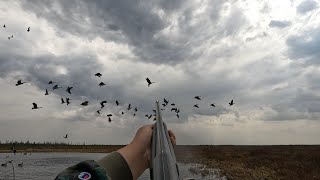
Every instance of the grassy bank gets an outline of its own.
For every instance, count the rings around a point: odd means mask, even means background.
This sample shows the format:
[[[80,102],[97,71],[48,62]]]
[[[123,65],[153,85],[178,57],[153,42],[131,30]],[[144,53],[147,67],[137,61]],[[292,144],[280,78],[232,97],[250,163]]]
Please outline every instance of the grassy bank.
[[[221,169],[221,175],[225,175],[229,179],[293,179],[320,179],[320,146],[179,146],[176,150],[178,161],[187,163],[194,162],[206,165],[208,167]]]
[[[229,179],[304,179],[320,179],[320,146],[176,146],[175,150],[178,161],[184,163],[197,163],[205,165],[207,167],[220,169],[221,176],[225,176]],[[75,152],[98,153],[106,153],[114,151],[124,146],[106,145],[61,145],[31,144],[29,145],[16,145],[17,153],[28,152]],[[10,152],[10,145],[2,145],[0,147],[0,152]],[[190,169],[192,172],[204,174],[209,172],[204,169]]]

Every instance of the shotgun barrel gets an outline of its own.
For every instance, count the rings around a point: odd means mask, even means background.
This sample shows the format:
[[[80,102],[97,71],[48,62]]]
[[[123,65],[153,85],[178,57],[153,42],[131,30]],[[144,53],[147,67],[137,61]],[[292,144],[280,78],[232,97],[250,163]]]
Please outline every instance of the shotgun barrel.
[[[151,158],[151,162],[150,175],[152,180],[181,180],[178,165],[176,159],[174,150],[168,132],[166,124],[163,122],[159,105],[159,103],[157,100],[156,105],[156,121],[153,128],[152,145]]]

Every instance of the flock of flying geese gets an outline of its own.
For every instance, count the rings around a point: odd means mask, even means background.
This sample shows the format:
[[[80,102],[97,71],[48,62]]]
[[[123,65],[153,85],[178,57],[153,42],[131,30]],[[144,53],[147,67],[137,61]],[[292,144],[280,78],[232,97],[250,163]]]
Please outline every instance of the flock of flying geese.
[[[177,118],[180,118],[179,114],[181,110],[177,107],[175,103],[171,103],[171,110],[169,111],[173,112],[172,111],[176,113]],[[169,105],[169,101],[165,97],[163,100],[161,111],[165,110],[165,108]],[[155,121],[156,119],[156,111],[157,110],[153,109],[153,114],[147,114],[144,116],[150,120],[153,116]],[[61,98],[61,104],[65,104],[68,105],[72,102],[70,98]],[[63,88],[58,86],[58,84],[52,81],[47,82],[49,85],[53,85],[52,90]],[[137,106],[133,108],[131,104],[128,104],[127,111],[128,109],[128,111],[132,109],[134,110],[134,112],[133,116],[136,116],[136,113],[138,110]],[[104,108],[107,101],[106,102],[105,100],[100,102],[101,108],[96,113],[101,114],[102,107],[103,108]],[[43,107],[39,107],[36,103],[32,103],[33,107],[32,108],[33,110],[42,108]],[[24,84],[28,82],[22,82],[22,80],[18,80],[16,84],[14,85],[19,86]],[[89,105],[89,101],[85,101],[80,104],[80,105],[84,106],[88,106]],[[72,91],[73,87],[67,87],[66,91],[70,94],[72,94],[71,89]],[[149,78],[146,78],[147,84],[148,82],[148,87],[155,82],[151,82]],[[194,99],[201,101],[203,97],[199,96],[195,96]],[[8,163],[12,163],[12,161],[8,161],[0,166],[6,167]],[[111,122],[112,120],[111,121],[112,114],[107,114],[108,118],[108,121]],[[234,101],[232,99],[229,104],[230,106],[234,105]],[[100,77],[103,75],[100,73],[96,73],[95,76]],[[106,84],[102,82],[98,84],[100,87],[105,85]],[[50,94],[48,90],[47,88],[44,95],[48,95]],[[196,108],[200,108],[198,104],[194,104],[193,107]],[[118,100],[115,101],[116,106],[120,106],[118,105],[120,104]],[[215,107],[216,107],[214,103],[212,103],[208,106]],[[23,164],[23,162],[17,165],[22,168]],[[66,139],[68,138],[68,134],[62,137]],[[13,150],[12,148],[14,155],[16,151],[13,146]],[[124,115],[124,113],[122,110],[121,114]]]
[[[172,111],[176,113],[177,118],[180,118],[179,114],[180,110],[178,107],[176,107],[174,103],[169,104],[172,106],[171,111],[172,113]],[[67,105],[71,104],[72,99],[68,98],[61,98],[61,104],[65,104]],[[53,85],[52,90],[56,90],[61,88],[56,82],[50,81],[48,83],[49,85]],[[95,112],[99,114],[101,114],[101,110],[104,108],[107,101],[104,100],[100,102],[100,104],[101,108]],[[162,111],[166,109],[165,108],[169,103],[168,99],[167,101],[164,97],[162,107],[163,105]],[[154,114],[146,114],[145,117],[149,119],[151,119],[154,115],[154,121],[155,119],[155,110],[153,110]],[[37,103],[32,103],[33,107],[32,108],[33,110],[42,108],[43,107],[39,107]],[[18,80],[15,86],[19,86],[24,84],[27,82],[22,82],[22,80]],[[147,84],[148,82],[148,87],[154,83],[148,78],[146,78]],[[66,91],[70,94],[72,94],[71,89],[72,91],[73,87],[67,87]],[[80,104],[82,106],[87,106],[89,105],[89,101],[85,101]],[[107,114],[108,120],[109,122],[113,121],[111,119],[112,115],[113,114]],[[138,109],[139,108],[135,107],[134,110],[133,116],[136,116]],[[102,74],[98,72],[94,75],[100,78],[102,77]],[[103,82],[101,82],[97,85],[100,87],[107,85]],[[132,109],[132,105],[130,104],[129,103],[127,109],[128,111]],[[195,96],[194,98],[198,100],[201,100],[201,96]],[[48,90],[46,88],[45,95],[49,95],[50,94]],[[196,108],[200,108],[198,104],[194,104],[193,107]],[[117,99],[115,102],[117,107],[118,105],[119,107],[119,102]],[[234,105],[233,99],[229,104],[230,106]],[[30,32],[30,27],[28,27],[26,32]],[[64,137],[65,139],[69,137],[67,133]],[[215,104],[211,103],[213,104],[210,104],[211,107],[215,107]],[[8,39],[13,38],[13,35],[12,35],[8,37]],[[6,25],[4,23],[3,28],[6,28]],[[125,114],[122,110],[121,114],[123,115]]]
[[[13,33],[11,36],[8,36],[8,40],[13,39],[14,35],[13,37]],[[30,27],[28,27],[27,30],[27,32],[30,32]],[[3,28],[7,28],[5,24],[4,23]]]
[[[170,111],[176,113],[176,117],[180,119],[180,110],[176,105],[175,103],[170,103],[171,109]],[[63,88],[56,83],[57,82],[49,81],[48,84],[53,86],[52,87],[52,91]],[[129,111],[133,108],[133,116],[136,116],[138,109],[137,107],[131,107],[133,106],[129,103],[126,109]],[[156,111],[157,110],[153,109],[153,113],[149,114],[144,115],[148,119],[155,118],[152,120],[156,120]],[[61,98],[61,104],[65,104],[67,105],[71,104],[72,99],[68,98]],[[169,101],[165,97],[163,100],[161,111],[165,110],[165,108],[169,105]],[[104,105],[108,102],[104,100],[100,102],[100,109],[96,111],[99,115],[101,114],[101,110],[106,106]],[[33,101],[31,110],[32,109],[34,110],[44,108],[39,106],[38,105],[38,104],[34,102]],[[18,80],[15,85],[20,86],[26,83],[28,83],[21,80]],[[66,90],[67,93],[72,94],[72,91],[73,87],[69,86],[68,86]],[[148,87],[154,83],[148,78],[146,78],[147,83]],[[85,101],[80,104],[82,106],[87,106],[89,105],[89,101]],[[12,163],[12,161],[9,161],[0,165],[3,167],[6,167],[8,163]],[[194,99],[198,100],[198,101],[202,100],[202,96],[195,96]],[[112,118],[112,114],[107,114],[108,120],[110,122],[112,121],[111,116]],[[101,78],[102,74],[98,72],[98,73],[94,74],[94,76]],[[101,82],[97,85],[100,87],[107,85],[103,82]],[[48,95],[51,94],[48,89],[46,89],[44,95]],[[230,106],[234,105],[234,101],[232,99],[229,104]],[[118,100],[115,101],[116,106],[119,106],[120,104]],[[193,107],[196,108],[200,108],[198,104],[194,104]],[[212,103],[208,106],[212,107],[216,107],[214,103]],[[17,167],[22,167],[24,163],[20,163]],[[68,138],[68,134],[62,137],[66,139]],[[13,35],[12,35],[8,37],[9,40],[13,38]],[[28,27],[26,32],[30,32],[30,27]],[[121,115],[123,115],[126,113],[122,110]],[[16,151],[13,147],[13,151],[15,155]],[[6,25],[3,25],[3,28],[6,28]]]
[[[175,103],[171,103],[171,111],[175,112],[177,118],[181,118],[179,114],[180,110],[176,105]],[[133,116],[136,116],[138,109],[137,107],[132,107],[132,104],[129,103],[127,107],[128,112],[132,109],[134,110]],[[59,85],[55,82],[49,80],[48,84],[53,85],[52,90],[60,89]],[[69,98],[61,98],[61,104],[65,104],[67,105],[71,104],[71,99]],[[105,107],[106,102],[108,101],[104,100],[100,102],[100,109],[96,111],[99,114],[101,114],[101,110]],[[163,108],[161,108],[162,112],[169,104],[169,101],[165,97],[162,104]],[[156,111],[157,110],[153,109],[154,114],[147,114],[144,116],[150,120],[153,116],[155,121],[155,116]],[[37,103],[32,103],[33,107],[32,108],[33,110],[42,108],[37,105]],[[27,82],[22,82],[22,80],[18,80],[15,86],[19,86],[24,84]],[[148,87],[155,82],[151,82],[150,78],[146,78],[147,83]],[[69,94],[72,94],[71,90],[74,88],[68,86],[66,90]],[[89,101],[85,101],[80,104],[82,106],[87,106],[89,105]],[[114,115],[110,114],[107,114],[108,120],[110,122],[112,121],[111,118]],[[102,77],[102,73],[97,73],[93,75],[96,76],[100,78]],[[194,99],[198,100],[202,100],[201,96],[195,96]],[[103,82],[100,82],[99,85],[101,87],[105,85],[107,85]],[[230,106],[234,105],[234,101],[232,99],[229,104]],[[48,95],[50,94],[48,90],[47,88],[44,95]],[[198,104],[194,104],[193,107],[196,108],[200,108]],[[120,106],[118,105],[120,104],[118,100],[115,101],[116,106]],[[211,103],[210,106],[212,107],[216,107],[214,103]],[[63,137],[66,139],[68,138],[68,134],[67,134]],[[122,115],[126,114],[122,110],[121,115]]]

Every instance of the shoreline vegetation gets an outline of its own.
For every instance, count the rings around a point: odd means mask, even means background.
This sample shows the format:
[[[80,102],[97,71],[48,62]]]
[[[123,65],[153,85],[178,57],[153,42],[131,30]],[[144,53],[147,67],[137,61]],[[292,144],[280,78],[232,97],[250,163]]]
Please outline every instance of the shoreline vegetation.
[[[213,145],[179,145],[175,147],[176,156],[179,163],[194,163],[204,165],[201,167],[188,169],[193,173],[205,176],[211,172],[206,169],[207,168],[219,169],[219,175],[227,177],[227,179],[320,179],[320,145],[291,145],[257,146],[241,146],[223,145],[219,146]],[[15,148],[19,154],[20,153],[52,152],[97,153],[108,153],[117,150],[125,145],[85,145],[51,144],[46,143],[40,144],[33,143],[25,144],[15,143]],[[0,144],[0,153],[10,153],[11,151],[12,144]]]

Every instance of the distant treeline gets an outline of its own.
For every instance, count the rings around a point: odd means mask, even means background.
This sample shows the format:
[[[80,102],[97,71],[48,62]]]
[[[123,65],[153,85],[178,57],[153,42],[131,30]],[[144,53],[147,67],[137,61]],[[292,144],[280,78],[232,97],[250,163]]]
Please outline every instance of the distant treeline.
[[[0,141],[0,145],[18,145],[16,146],[23,145],[39,145],[37,144],[46,145],[68,145],[68,144],[72,145],[72,143],[62,142],[46,142],[48,141],[40,142],[35,142],[25,141],[27,142],[19,141],[21,142],[17,141],[10,141],[6,140],[5,142]],[[81,144],[84,145],[85,145],[85,143]],[[78,143],[77,145],[79,145]]]
[[[77,152],[111,152],[120,148],[124,146],[122,145],[108,145],[94,144],[86,145],[85,143],[79,144],[74,144],[71,142],[40,142],[35,142],[25,141],[27,142],[19,141],[9,141],[1,142],[0,140],[0,152],[9,152],[11,151],[13,147],[19,152],[66,152],[70,151]]]
[[[41,142],[33,142],[29,141],[29,140],[25,142],[21,141],[10,141],[6,140],[5,142],[1,141],[0,140],[0,145],[18,145],[16,146],[23,145],[85,145],[85,142],[84,142],[81,144],[78,143],[74,144],[71,142],[51,142],[47,141]]]

